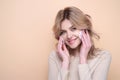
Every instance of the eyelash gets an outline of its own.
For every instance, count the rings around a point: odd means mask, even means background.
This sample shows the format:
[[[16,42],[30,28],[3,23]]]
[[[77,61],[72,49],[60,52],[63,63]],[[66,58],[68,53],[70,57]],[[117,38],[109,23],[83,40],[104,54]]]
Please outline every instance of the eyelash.
[[[64,34],[66,32],[63,31],[59,33],[61,34],[60,35]]]
[[[77,29],[74,27],[70,29],[73,31]]]
[[[77,28],[73,27],[72,26],[71,31],[75,31],[76,29]],[[61,30],[60,35],[62,35],[66,32],[64,31],[62,31]]]

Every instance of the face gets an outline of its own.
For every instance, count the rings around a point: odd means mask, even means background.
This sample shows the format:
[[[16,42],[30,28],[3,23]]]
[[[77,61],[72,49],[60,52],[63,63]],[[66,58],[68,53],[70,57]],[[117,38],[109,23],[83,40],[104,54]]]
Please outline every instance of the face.
[[[80,45],[81,41],[79,37],[79,34],[80,30],[76,29],[77,28],[73,26],[69,20],[65,19],[61,24],[61,30],[60,35],[63,39],[66,45],[68,45],[71,49],[75,49],[76,48]]]

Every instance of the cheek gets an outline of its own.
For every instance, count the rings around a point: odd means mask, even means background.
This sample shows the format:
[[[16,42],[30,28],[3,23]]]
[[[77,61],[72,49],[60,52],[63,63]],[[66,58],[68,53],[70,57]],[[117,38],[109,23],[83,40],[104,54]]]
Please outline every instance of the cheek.
[[[82,42],[80,38],[79,37],[76,41],[75,45],[77,46],[81,45]]]
[[[80,31],[78,30],[74,31],[73,34],[77,37],[79,37],[80,33]]]
[[[81,45],[82,41],[80,38],[80,43]]]
[[[63,38],[64,42],[67,38],[66,34],[60,36]]]
[[[81,44],[82,42],[80,38],[77,40],[78,44]]]

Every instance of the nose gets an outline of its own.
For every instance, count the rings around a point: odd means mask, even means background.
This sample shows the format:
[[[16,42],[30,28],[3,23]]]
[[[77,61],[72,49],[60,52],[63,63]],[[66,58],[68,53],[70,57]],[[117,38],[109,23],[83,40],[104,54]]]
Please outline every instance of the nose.
[[[67,34],[67,38],[69,39],[73,36],[72,32],[68,31]]]

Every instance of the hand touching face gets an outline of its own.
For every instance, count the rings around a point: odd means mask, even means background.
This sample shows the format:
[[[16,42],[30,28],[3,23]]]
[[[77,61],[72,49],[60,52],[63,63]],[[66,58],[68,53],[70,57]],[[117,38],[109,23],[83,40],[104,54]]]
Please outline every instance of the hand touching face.
[[[69,56],[70,58],[69,53],[66,47],[66,46],[62,37],[59,38],[61,39],[59,39],[57,48],[59,56],[61,57],[63,61],[68,62],[69,60]]]
[[[80,57],[85,57],[86,59],[91,48],[92,44],[90,37],[90,36],[87,30],[82,30],[80,33],[80,37],[82,42],[80,50]]]

